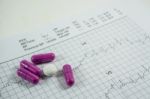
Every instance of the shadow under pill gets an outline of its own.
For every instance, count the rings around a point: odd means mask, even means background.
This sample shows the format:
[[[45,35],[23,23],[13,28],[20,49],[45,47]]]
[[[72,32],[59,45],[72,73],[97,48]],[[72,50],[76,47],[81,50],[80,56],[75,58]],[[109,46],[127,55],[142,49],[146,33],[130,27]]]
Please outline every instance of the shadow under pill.
[[[23,78],[18,77],[16,73],[15,75],[16,72],[15,72],[11,74],[10,75],[8,79],[9,79],[9,82],[12,86],[13,84],[16,85],[21,86],[28,89],[35,86],[35,85],[32,84],[27,81],[22,79]],[[15,71],[17,71],[18,68],[16,67],[11,68]]]
[[[57,79],[59,83],[61,89],[65,90],[69,88],[66,83],[63,76],[58,76]]]
[[[62,71],[58,71],[57,75],[56,75],[59,85],[61,89],[65,90],[69,88],[66,83],[64,79],[64,77]]]
[[[22,79],[15,76],[12,76],[8,79],[10,80],[6,83],[10,86],[16,85],[20,87],[21,85],[21,87],[29,89],[30,88],[34,86],[36,86]]]

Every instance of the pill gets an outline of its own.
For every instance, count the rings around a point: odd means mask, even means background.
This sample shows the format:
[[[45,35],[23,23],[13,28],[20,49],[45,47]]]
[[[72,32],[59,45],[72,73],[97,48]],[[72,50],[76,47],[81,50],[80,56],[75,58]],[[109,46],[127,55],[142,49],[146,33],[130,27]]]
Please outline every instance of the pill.
[[[53,53],[47,53],[43,54],[40,54],[34,55],[31,57],[31,61],[36,64],[38,64],[50,62],[54,60],[55,58],[55,54]]]
[[[57,74],[57,70],[56,66],[52,64],[49,64],[43,67],[43,74],[46,76],[52,76]]]
[[[42,70],[38,67],[30,62],[26,60],[22,60],[20,63],[20,68],[24,68],[36,75],[40,77],[41,75],[42,77]]]
[[[66,64],[63,66],[63,74],[66,82],[68,86],[72,86],[74,83],[75,82],[72,69],[71,66],[72,65]]]
[[[29,71],[24,68],[19,68],[17,71],[17,75],[21,77],[21,78],[30,82],[33,84],[37,84],[39,81],[39,77],[35,75]]]

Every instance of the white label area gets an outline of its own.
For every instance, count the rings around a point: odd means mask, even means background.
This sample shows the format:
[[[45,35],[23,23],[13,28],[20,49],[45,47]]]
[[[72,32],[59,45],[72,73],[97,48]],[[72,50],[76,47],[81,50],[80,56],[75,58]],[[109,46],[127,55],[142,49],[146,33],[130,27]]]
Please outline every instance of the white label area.
[[[120,10],[116,9],[112,9],[107,11],[101,12],[87,16],[75,19],[61,23],[54,24],[50,26],[43,31],[41,31],[34,33],[19,35],[8,40],[4,40],[2,50],[0,58],[0,75],[0,98],[9,99],[21,99],[19,98],[27,99],[34,98],[39,99],[43,98],[45,99],[49,98],[54,99],[73,99],[71,98],[80,99],[84,98],[93,99],[138,99],[136,98],[144,99],[148,99],[150,96],[150,61],[150,34],[146,32],[127,16],[123,14]],[[52,77],[48,78],[41,79],[39,84],[33,85],[23,80],[16,75],[16,70],[19,66],[19,62],[23,59],[27,59],[30,60],[31,55],[39,53],[44,53],[47,52],[52,52],[56,53],[56,59],[52,64],[56,65],[60,70],[64,64],[71,64],[74,69],[75,82],[74,86],[67,88],[65,84],[63,76]],[[38,66],[41,68],[43,66]]]

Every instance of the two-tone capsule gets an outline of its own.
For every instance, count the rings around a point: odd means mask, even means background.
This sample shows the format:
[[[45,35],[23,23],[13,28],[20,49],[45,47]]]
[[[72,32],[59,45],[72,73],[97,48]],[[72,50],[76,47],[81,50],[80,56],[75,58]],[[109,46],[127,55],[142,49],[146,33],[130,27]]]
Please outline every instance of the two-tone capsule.
[[[37,84],[39,81],[39,77],[35,75],[26,69],[24,68],[19,68],[17,71],[18,76],[19,76],[24,79],[32,83],[33,84]]]
[[[72,86],[74,83],[75,82],[72,69],[71,66],[72,65],[66,64],[63,66],[63,74],[66,82],[68,86]]]
[[[53,53],[47,53],[43,54],[40,54],[34,55],[31,57],[31,61],[36,64],[38,64],[50,62],[54,60],[55,58],[55,54]]]
[[[41,77],[43,73],[41,69],[35,65],[30,62],[26,60],[22,60],[20,63],[20,68],[24,68],[34,74],[40,77],[40,75]]]

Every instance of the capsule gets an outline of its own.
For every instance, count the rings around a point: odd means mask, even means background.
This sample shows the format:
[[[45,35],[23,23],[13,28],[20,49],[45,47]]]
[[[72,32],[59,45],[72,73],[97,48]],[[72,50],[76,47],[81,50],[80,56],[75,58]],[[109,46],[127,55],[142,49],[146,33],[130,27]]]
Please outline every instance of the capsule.
[[[26,60],[22,60],[20,63],[20,68],[24,68],[31,72],[32,73],[40,77],[41,75],[42,77],[42,70],[35,65],[30,62]]]
[[[72,86],[74,83],[75,82],[72,69],[71,66],[72,65],[66,64],[63,66],[63,73],[66,83],[68,86]]]
[[[34,55],[31,57],[31,61],[36,64],[38,64],[50,62],[54,60],[55,58],[55,54],[53,53],[47,53],[43,54],[40,54]]]
[[[35,75],[29,71],[24,68],[21,68],[17,70],[17,75],[21,77],[21,78],[30,82],[33,84],[37,84],[39,81],[39,77]]]

